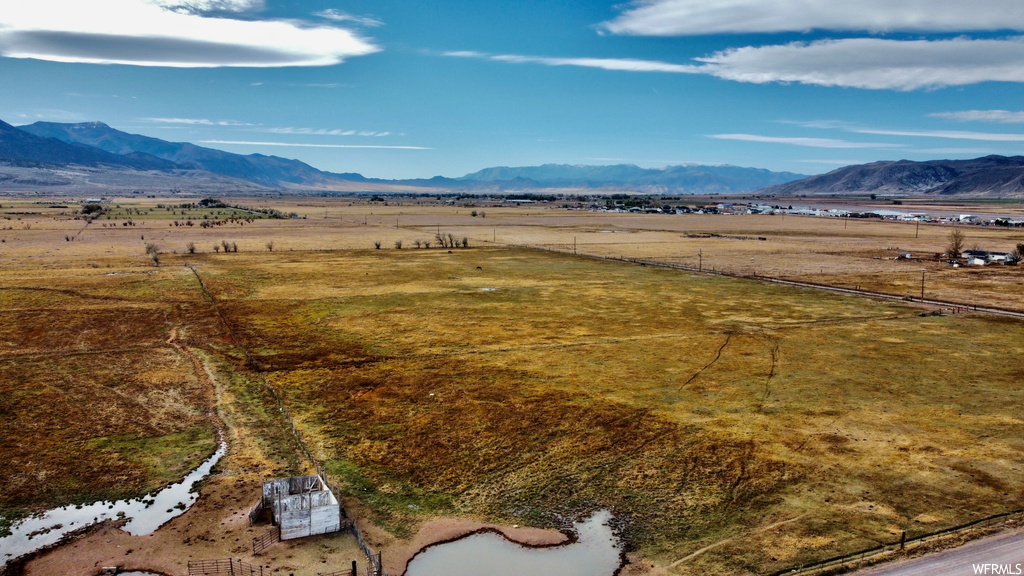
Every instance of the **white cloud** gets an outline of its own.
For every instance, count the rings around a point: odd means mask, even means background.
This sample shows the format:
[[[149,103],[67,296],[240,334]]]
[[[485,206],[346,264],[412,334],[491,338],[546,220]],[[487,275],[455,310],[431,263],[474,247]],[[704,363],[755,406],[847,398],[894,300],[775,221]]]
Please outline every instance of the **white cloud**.
[[[987,40],[958,39],[935,41],[922,40],[904,41],[869,38],[850,39],[731,49],[697,60],[706,63],[705,72],[724,79],[753,83],[790,82],[827,86],[905,90],[972,84],[988,81],[1024,82],[1024,38],[1015,37],[1007,39]]]
[[[414,150],[433,150],[433,148],[417,146],[385,145],[353,145],[331,144],[301,143],[268,142],[262,141],[243,141],[221,140],[204,140],[200,143],[211,144],[234,145],[265,146],[288,147],[329,148],[383,149]]]
[[[1024,30],[1024,4],[1018,0],[975,0],[971,2],[960,0],[858,0],[854,2],[840,2],[829,0],[633,0],[618,17],[601,25],[600,30],[618,34],[650,36],[675,36],[729,33],[757,33],[800,32],[816,29],[829,30],[883,32],[894,31],[956,32],[986,30]]]
[[[860,142],[853,142],[845,140],[821,138],[799,137],[777,137],[740,133],[738,134],[718,134],[708,135],[709,138],[752,142],[784,144],[808,147],[837,149],[898,148],[903,145],[895,144]]]
[[[263,8],[263,0],[149,0],[151,3],[176,12],[195,14],[223,12],[232,12],[237,13],[255,11]]]
[[[985,122],[994,123],[1017,124],[1024,123],[1024,111],[990,110],[970,110],[966,111],[945,112],[930,114],[929,117],[934,117],[961,122]]]
[[[279,134],[314,135],[343,136],[350,136],[354,135],[363,136],[373,136],[377,137],[390,135],[391,133],[387,131],[380,132],[374,131],[358,131],[351,129],[333,129],[313,128],[291,127],[275,127],[266,129],[267,132]]]
[[[316,16],[334,21],[343,22],[350,22],[361,26],[370,27],[378,27],[384,24],[382,20],[369,16],[359,16],[353,15],[334,9],[327,9],[313,14]]]
[[[159,0],[160,4],[144,0],[33,0],[29,2],[0,2],[0,56],[65,62],[175,67],[268,67],[333,65],[352,57],[378,52],[379,48],[348,30],[326,26],[316,26],[293,20],[242,20],[224,17],[206,17],[196,13],[211,10],[249,9],[259,4],[248,0]]]
[[[143,120],[148,122],[168,124],[202,125],[211,126],[253,126],[253,124],[232,120],[216,120],[189,118],[144,118]]]
[[[693,65],[685,65],[656,61],[633,59],[583,58],[570,58],[548,57],[507,54],[494,55],[471,51],[443,52],[444,56],[468,58],[477,58],[509,63],[531,63],[552,66],[570,66],[596,68],[615,71],[654,72],[683,73],[700,73],[704,67]]]
[[[948,139],[1002,142],[1024,142],[1024,134],[1004,133],[995,133],[964,131],[922,130],[898,130],[863,128],[853,128],[848,131],[861,134],[909,137],[939,138]]]
[[[476,58],[512,63],[531,63],[552,66],[576,66],[618,71],[706,74],[729,80],[750,83],[798,83],[823,86],[871,89],[910,90],[965,85],[989,81],[1024,82],[1024,36],[1001,39],[976,40],[965,38],[903,41],[874,38],[858,38],[735,48],[695,59],[699,64],[685,64],[633,59],[577,58],[531,56],[509,54],[497,55],[469,51],[445,52],[445,56]]]

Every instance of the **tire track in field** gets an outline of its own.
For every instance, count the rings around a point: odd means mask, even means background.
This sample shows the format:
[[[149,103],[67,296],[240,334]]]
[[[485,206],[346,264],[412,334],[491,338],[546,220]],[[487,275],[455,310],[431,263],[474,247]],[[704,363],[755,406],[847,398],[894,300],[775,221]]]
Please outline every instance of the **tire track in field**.
[[[711,361],[695,373],[682,385],[676,391],[681,391],[698,378],[701,374],[719,361],[723,352],[730,342],[733,335],[731,334],[727,334],[725,342],[719,347],[715,356]]]

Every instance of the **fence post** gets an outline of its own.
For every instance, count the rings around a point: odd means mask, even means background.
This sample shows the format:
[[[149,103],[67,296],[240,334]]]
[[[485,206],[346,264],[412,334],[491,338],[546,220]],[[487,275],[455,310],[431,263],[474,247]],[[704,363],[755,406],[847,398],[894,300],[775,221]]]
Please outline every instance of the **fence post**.
[[[902,531],[901,535],[900,544],[900,551],[905,550],[906,535],[906,531]]]

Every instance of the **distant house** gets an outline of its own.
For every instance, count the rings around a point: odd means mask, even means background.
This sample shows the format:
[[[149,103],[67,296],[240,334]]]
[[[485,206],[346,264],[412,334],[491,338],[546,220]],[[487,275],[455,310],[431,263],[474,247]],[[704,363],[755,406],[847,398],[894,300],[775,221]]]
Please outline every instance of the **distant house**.
[[[1007,264],[1015,262],[1013,255],[1008,253],[986,251],[984,250],[966,250],[960,254],[966,261],[968,265]]]

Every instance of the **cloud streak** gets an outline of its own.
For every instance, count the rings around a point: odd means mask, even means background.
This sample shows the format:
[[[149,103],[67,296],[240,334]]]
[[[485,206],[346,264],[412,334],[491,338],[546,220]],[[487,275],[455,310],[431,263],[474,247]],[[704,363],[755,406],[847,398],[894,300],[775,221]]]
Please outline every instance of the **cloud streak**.
[[[445,52],[444,56],[481,59],[518,64],[530,63],[551,66],[577,66],[615,71],[705,74],[728,80],[747,83],[796,83],[821,86],[908,91],[965,85],[991,81],[1024,82],[1024,37],[1017,36],[1012,38],[983,40],[966,39],[901,41],[876,38],[858,38],[735,48],[694,59],[698,64],[685,64],[633,59],[573,58],[502,54],[496,55],[470,51]]]
[[[432,150],[434,148],[418,146],[384,145],[354,145],[332,144],[302,143],[269,142],[263,141],[209,140],[204,140],[200,143],[209,144],[261,146],[286,147],[321,148],[358,149],[384,149],[407,150]]]
[[[0,2],[0,56],[46,60],[59,62],[174,67],[256,67],[323,66],[341,63],[347,58],[378,52],[379,48],[348,30],[329,26],[317,26],[293,20],[243,20],[226,17],[208,17],[201,14],[209,10],[233,12],[251,9],[260,3],[247,0],[190,0],[186,1],[94,0],[87,2],[70,2],[63,0],[34,0],[30,2]]]
[[[216,120],[188,118],[144,118],[143,120],[147,122],[167,124],[201,125],[206,126],[255,126],[253,124],[232,120]]]
[[[966,140],[1000,142],[1024,142],[1024,134],[963,131],[925,130],[897,130],[862,128],[854,128],[847,130],[853,133],[890,136],[936,138]]]
[[[279,134],[310,135],[345,136],[366,136],[381,137],[391,135],[390,131],[359,131],[351,129],[321,129],[307,128],[285,127],[268,128],[267,132]]]
[[[359,16],[353,15],[334,9],[328,9],[315,13],[314,15],[322,18],[338,22],[350,22],[354,24],[366,27],[378,27],[384,24],[382,20],[368,16]]]
[[[979,0],[972,2],[957,0],[859,0],[855,2],[837,2],[833,0],[663,0],[633,0],[619,16],[599,26],[599,30],[614,34],[648,36],[689,36],[731,33],[771,33],[819,30],[884,32],[896,31],[915,32],[958,32],[992,30],[1024,30],[1024,4],[1017,0]]]
[[[896,144],[861,142],[853,142],[845,140],[807,137],[778,137],[750,134],[737,133],[735,134],[718,134],[708,135],[709,138],[725,140],[729,140],[764,143],[784,144],[807,147],[834,149],[867,149],[890,148],[900,148],[904,145]]]
[[[1024,123],[1024,111],[990,110],[969,110],[967,111],[943,112],[930,114],[929,116],[960,122],[981,122],[1011,124],[1020,124]]]

